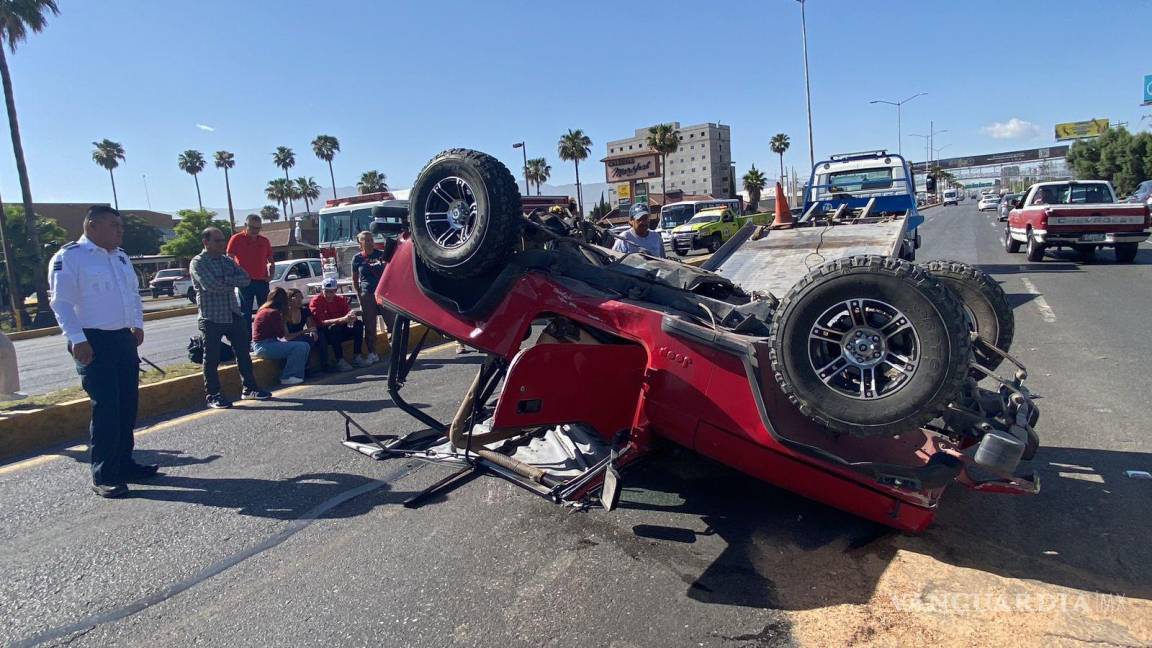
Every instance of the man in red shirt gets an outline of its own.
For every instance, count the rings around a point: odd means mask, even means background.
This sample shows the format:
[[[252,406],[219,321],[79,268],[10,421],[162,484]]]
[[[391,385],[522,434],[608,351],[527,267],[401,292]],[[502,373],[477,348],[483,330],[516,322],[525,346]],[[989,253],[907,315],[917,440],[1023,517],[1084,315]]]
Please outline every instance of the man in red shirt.
[[[330,346],[337,361],[336,369],[340,371],[348,371],[353,368],[343,357],[343,342],[349,339],[353,339],[354,355],[353,364],[358,367],[365,367],[371,364],[367,359],[362,357],[362,350],[364,325],[351,310],[347,298],[337,293],[338,283],[334,276],[323,281],[321,294],[312,298],[309,308],[316,322],[321,338]]]
[[[274,269],[274,259],[270,241],[259,233],[263,224],[258,214],[251,214],[247,217],[245,231],[233,235],[227,245],[227,254],[251,277],[251,283],[246,287],[240,289],[240,307],[246,319],[251,320],[254,299],[257,308],[267,300],[269,292],[269,280]]]

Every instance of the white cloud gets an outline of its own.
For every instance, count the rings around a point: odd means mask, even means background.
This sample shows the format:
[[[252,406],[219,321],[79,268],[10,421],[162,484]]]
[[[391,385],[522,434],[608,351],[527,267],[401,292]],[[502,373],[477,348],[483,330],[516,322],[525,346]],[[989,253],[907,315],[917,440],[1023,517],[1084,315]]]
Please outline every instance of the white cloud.
[[[194,124],[198,129],[209,132],[214,132],[215,128],[211,126],[199,123]]]
[[[1036,137],[1042,132],[1036,124],[1014,117],[1005,122],[995,122],[982,128],[981,132],[995,139],[1027,139]]]

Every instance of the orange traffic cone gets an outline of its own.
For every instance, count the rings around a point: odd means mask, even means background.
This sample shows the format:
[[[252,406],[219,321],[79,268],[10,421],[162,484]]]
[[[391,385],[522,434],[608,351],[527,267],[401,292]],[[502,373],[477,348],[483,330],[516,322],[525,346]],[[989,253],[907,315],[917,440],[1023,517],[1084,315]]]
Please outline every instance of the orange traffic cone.
[[[777,182],[775,186],[775,218],[770,229],[788,229],[793,227],[793,218],[787,201],[781,183]]]

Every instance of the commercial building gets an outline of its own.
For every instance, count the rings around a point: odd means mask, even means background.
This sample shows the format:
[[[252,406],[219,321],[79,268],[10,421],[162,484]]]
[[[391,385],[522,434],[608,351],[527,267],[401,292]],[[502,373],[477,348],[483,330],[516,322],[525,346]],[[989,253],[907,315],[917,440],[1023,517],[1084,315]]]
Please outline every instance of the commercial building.
[[[660,192],[662,176],[666,176],[666,187],[669,194],[675,191],[685,194],[706,195],[719,198],[732,197],[733,176],[730,126],[712,123],[683,126],[678,122],[672,122],[672,126],[680,132],[681,142],[678,151],[667,156],[667,169],[659,169],[659,155],[653,153],[647,144],[648,127],[636,129],[633,137],[608,142],[605,160],[607,182],[616,185],[627,185],[638,180],[645,183],[650,194]],[[652,154],[657,159],[654,165],[644,168],[650,162]],[[634,173],[620,173],[619,168]],[[631,164],[626,161],[630,158],[635,158]],[[628,195],[636,193],[629,190]]]

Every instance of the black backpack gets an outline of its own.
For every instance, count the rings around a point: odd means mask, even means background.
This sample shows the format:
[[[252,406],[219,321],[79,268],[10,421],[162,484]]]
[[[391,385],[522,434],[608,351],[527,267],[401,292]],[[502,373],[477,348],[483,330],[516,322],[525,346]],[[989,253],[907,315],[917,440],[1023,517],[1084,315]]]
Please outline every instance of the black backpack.
[[[187,349],[188,355],[191,362],[198,364],[203,364],[205,351],[203,338],[200,334],[190,338]],[[235,359],[235,355],[231,346],[227,343],[221,340],[220,359],[221,363],[231,362]]]

